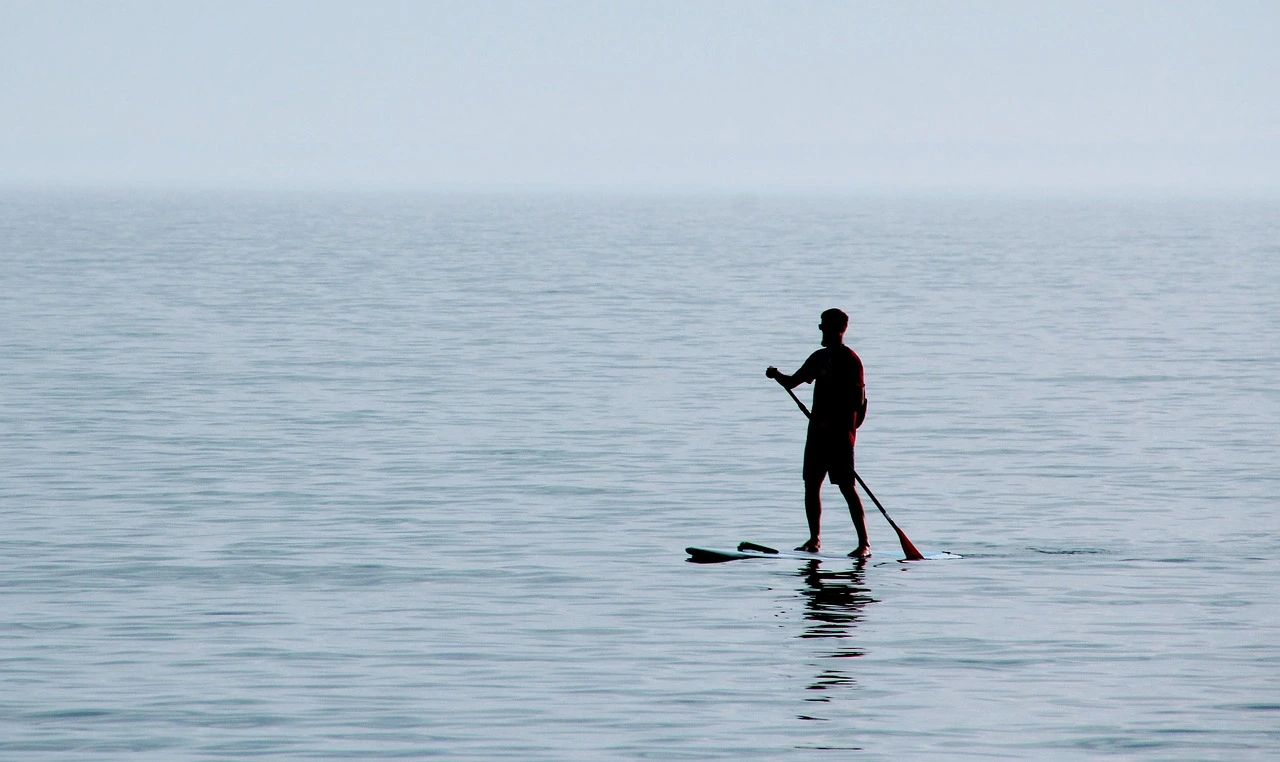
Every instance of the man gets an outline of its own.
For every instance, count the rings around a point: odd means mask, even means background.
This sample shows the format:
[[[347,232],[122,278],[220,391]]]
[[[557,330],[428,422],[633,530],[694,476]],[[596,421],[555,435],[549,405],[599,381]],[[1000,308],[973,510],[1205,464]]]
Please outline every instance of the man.
[[[802,383],[816,382],[804,456],[805,507],[810,536],[796,551],[816,552],[820,549],[821,487],[826,476],[839,487],[847,502],[858,540],[858,547],[850,553],[851,557],[865,558],[871,555],[862,504],[854,488],[854,447],[856,431],[866,413],[863,365],[857,354],[843,343],[843,336],[848,324],[848,317],[842,310],[832,308],[821,314],[822,348],[811,355],[794,375],[787,376],[771,365],[765,375],[776,380],[785,388],[792,389]]]

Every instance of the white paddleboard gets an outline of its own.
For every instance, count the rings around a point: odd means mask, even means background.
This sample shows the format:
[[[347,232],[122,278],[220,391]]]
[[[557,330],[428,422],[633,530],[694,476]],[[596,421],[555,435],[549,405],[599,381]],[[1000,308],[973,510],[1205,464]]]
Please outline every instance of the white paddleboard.
[[[697,547],[687,547],[686,552],[690,555],[689,561],[701,563],[714,563],[745,559],[775,559],[849,561],[861,560],[847,555],[827,553],[811,553],[799,551],[777,550],[752,543],[743,542],[735,549],[724,549]],[[924,560],[956,559],[962,556],[944,551],[939,553],[926,555]],[[900,560],[890,559],[876,558],[876,560]]]

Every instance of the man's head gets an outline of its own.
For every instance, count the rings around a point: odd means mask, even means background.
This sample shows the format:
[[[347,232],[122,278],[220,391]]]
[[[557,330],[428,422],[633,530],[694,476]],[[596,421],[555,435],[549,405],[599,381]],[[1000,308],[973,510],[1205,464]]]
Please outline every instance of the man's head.
[[[848,324],[848,315],[838,308],[831,308],[822,313],[819,327],[823,335],[822,346],[836,346],[843,343],[842,338]]]

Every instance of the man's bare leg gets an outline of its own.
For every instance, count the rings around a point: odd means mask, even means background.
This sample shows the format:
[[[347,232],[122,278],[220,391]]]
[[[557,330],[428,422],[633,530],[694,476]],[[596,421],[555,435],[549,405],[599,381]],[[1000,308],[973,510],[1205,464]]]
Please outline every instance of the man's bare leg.
[[[805,482],[805,507],[810,536],[804,544],[796,548],[797,551],[806,552],[818,552],[820,548],[821,503],[820,492],[824,477],[819,479]]]
[[[840,489],[848,504],[851,518],[858,537],[858,547],[848,555],[851,557],[865,558],[872,556],[865,521],[865,516],[861,500],[852,483],[840,485]]]

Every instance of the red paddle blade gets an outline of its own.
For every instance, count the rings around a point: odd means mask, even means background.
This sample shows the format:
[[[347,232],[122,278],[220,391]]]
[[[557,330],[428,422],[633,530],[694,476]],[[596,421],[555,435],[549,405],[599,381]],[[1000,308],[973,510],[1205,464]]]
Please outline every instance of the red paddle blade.
[[[912,561],[925,560],[925,557],[916,548],[902,531],[896,527],[894,527],[900,541],[901,546],[906,558],[905,560]]]

